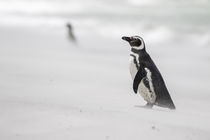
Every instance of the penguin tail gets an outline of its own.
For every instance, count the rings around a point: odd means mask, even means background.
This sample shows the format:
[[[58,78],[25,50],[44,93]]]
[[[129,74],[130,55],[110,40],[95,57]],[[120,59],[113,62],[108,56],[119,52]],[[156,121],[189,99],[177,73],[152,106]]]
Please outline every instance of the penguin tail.
[[[174,110],[176,109],[176,108],[172,100],[159,100],[158,103],[157,101],[155,105],[162,107],[167,108]]]
[[[176,108],[171,98],[171,97],[165,102],[167,107],[170,109],[171,109],[175,110]]]
[[[168,105],[168,108],[173,110],[177,109],[176,108],[173,102],[170,102],[172,103]]]

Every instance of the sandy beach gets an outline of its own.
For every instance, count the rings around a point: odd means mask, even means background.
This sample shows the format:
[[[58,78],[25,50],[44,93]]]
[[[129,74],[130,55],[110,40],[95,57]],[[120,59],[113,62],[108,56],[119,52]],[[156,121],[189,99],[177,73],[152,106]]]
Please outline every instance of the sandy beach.
[[[52,28],[6,27],[1,27],[1,37],[0,58],[1,71],[0,85],[1,89],[0,116],[0,135],[1,139],[72,139],[125,139],[174,139],[190,139],[194,140],[201,139],[209,139],[210,124],[209,119],[210,115],[209,90],[208,70],[197,68],[189,59],[193,60],[206,69],[209,63],[203,59],[210,56],[205,55],[205,51],[193,53],[189,53],[187,57],[183,52],[179,54],[181,58],[173,57],[175,51],[179,51],[179,48],[173,50],[167,50],[168,55],[162,55],[161,51],[157,49],[151,52],[161,70],[166,81],[172,97],[178,109],[174,111],[157,107],[150,110],[141,108],[145,103],[139,95],[135,95],[132,90],[132,82],[128,70],[128,46],[119,39],[117,42],[112,41],[115,45],[107,47],[105,39],[95,36],[94,39],[105,41],[102,46],[91,46],[92,36],[88,37],[80,36],[83,40],[76,46],[67,39],[64,32],[58,30],[54,32]],[[178,61],[185,56],[185,61]],[[189,68],[195,69],[188,73]],[[176,66],[183,66],[178,70]],[[204,73],[197,73],[200,69]],[[180,48],[184,50],[188,48]]]

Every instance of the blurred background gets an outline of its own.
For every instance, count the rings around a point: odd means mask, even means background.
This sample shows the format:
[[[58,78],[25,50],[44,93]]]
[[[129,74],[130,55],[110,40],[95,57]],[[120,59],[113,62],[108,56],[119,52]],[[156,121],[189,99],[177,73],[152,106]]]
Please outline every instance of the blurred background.
[[[141,138],[150,139],[210,139],[210,123],[210,78],[210,0],[85,0],[0,0],[0,138],[5,140],[14,139],[82,139],[86,138],[93,139],[108,139],[133,140]],[[139,107],[145,104],[144,100],[138,95],[133,94],[132,87],[132,81],[129,73],[128,62],[130,49],[128,44],[120,38],[124,36],[138,35],[144,38],[147,50],[162,74],[177,109],[175,112],[156,107],[151,110],[144,109]]]
[[[168,0],[140,0],[142,1],[134,0],[123,0],[107,1],[103,0],[99,1],[93,0],[84,1],[64,0],[1,0],[0,10],[1,12],[1,25],[14,26],[44,26],[58,28],[63,26],[67,22],[71,22],[77,30],[77,32],[81,34],[85,32],[91,31],[102,36],[112,36],[117,37],[123,33],[132,34],[142,34],[147,32],[146,36],[161,36],[167,36],[167,39],[174,39],[174,36],[181,35],[189,35],[196,38],[199,37],[199,46],[204,46],[208,43],[209,23],[209,1],[205,0],[197,1],[198,0],[188,1],[180,0],[176,1]],[[193,43],[198,43],[198,40],[193,39]]]

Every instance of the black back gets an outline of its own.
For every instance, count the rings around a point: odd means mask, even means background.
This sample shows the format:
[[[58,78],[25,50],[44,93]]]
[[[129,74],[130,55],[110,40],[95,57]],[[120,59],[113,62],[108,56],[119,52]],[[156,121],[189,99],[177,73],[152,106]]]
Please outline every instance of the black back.
[[[172,100],[167,88],[166,87],[165,83],[158,69],[149,55],[146,51],[147,50],[136,50],[134,51],[138,51],[139,57],[140,68],[139,69],[134,80],[134,86],[136,81],[141,82],[139,81],[138,81],[139,77],[144,78],[141,76],[145,75],[145,68],[148,68],[151,72],[152,83],[154,87],[154,91],[156,94],[156,100],[155,104],[162,107],[166,107],[171,109],[175,109],[175,106]]]

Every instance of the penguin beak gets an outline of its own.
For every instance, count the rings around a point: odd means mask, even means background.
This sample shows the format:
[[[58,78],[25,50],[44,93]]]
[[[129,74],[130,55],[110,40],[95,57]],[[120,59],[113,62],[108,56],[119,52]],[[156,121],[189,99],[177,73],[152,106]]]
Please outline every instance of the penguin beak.
[[[122,39],[129,42],[132,40],[130,37],[123,36]]]

